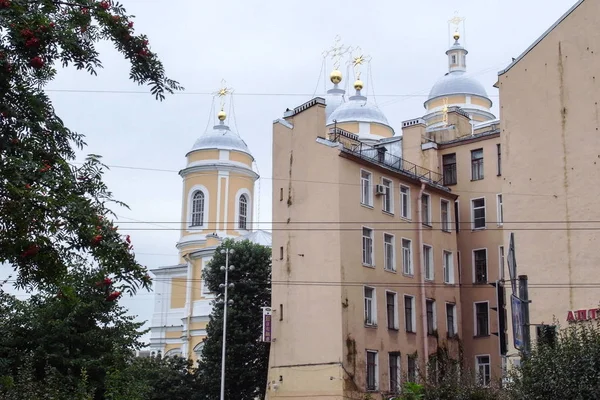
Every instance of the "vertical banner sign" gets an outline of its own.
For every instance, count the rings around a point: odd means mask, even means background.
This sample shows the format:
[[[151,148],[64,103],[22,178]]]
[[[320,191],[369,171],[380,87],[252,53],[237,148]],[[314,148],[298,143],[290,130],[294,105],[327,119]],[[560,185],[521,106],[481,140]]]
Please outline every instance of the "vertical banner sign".
[[[271,322],[272,324],[272,309],[269,307],[262,307],[263,311],[263,322],[262,341],[265,342],[271,342],[272,327]]]
[[[523,343],[524,339],[523,334],[523,316],[522,303],[520,299],[514,295],[511,295],[511,304],[512,322],[514,345],[514,347],[520,351],[523,347]]]
[[[513,295],[517,295],[517,268],[515,252],[514,243],[514,233],[511,231],[510,236],[509,249],[507,255],[507,261],[510,279],[511,283],[512,293]]]

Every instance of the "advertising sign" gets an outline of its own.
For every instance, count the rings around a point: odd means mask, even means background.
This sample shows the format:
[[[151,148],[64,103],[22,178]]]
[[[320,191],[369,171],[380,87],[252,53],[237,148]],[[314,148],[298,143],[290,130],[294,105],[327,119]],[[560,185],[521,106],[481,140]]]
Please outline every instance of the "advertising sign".
[[[272,309],[269,307],[263,307],[263,322],[262,341],[265,342],[271,342],[272,340]]]
[[[511,295],[511,309],[512,321],[513,335],[514,347],[520,351],[523,347],[524,338],[523,335],[523,316],[522,303],[520,299],[514,295]]]

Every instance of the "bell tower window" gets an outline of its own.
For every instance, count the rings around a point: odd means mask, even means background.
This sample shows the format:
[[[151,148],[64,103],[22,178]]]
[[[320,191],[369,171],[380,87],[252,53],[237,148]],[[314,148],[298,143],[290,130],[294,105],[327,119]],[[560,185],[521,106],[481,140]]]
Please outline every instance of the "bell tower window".
[[[248,199],[246,194],[242,194],[239,199],[239,229],[247,230],[248,208]]]
[[[204,223],[205,214],[204,216],[205,202],[205,195],[200,189],[193,194],[192,199],[192,203],[191,222],[190,226],[195,227],[202,226]]]

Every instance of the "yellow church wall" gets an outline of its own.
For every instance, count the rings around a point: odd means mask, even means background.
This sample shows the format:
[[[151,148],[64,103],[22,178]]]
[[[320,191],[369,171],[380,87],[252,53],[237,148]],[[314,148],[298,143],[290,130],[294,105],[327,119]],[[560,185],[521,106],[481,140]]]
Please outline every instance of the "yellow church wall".
[[[471,99],[471,103],[475,105],[483,107],[488,108],[490,107],[490,103],[489,101],[482,98],[477,97],[473,96]]]
[[[392,137],[393,136],[393,132],[389,128],[382,125],[376,124],[371,124],[370,129],[370,133],[376,135],[386,138]]]
[[[462,104],[466,102],[466,97],[463,95],[457,95],[453,96],[441,97],[439,98],[431,101],[427,103],[427,110],[429,110],[433,109],[437,107],[441,107],[445,105],[444,99],[448,99],[447,103],[448,105],[455,104]]]
[[[192,282],[192,297],[193,301],[203,299],[201,290],[202,284],[201,280],[203,279],[202,274],[202,259],[196,259],[193,266],[192,271],[194,278]]]
[[[170,350],[175,349],[181,349],[182,345],[183,344],[166,344],[165,347],[163,355],[169,352]]]
[[[168,339],[177,339],[181,337],[182,333],[181,331],[168,331],[165,333],[165,337]]]
[[[185,306],[186,298],[186,278],[182,277],[175,277],[171,279],[171,284],[172,292],[171,290],[170,308],[182,308]]]
[[[199,151],[195,151],[188,155],[187,159],[188,163],[205,160],[218,160],[219,158],[219,150],[197,150]]]
[[[250,167],[252,166],[252,158],[248,155],[244,153],[233,151],[231,151],[229,157],[230,160],[235,162],[239,162],[244,164]]]
[[[207,323],[208,322],[196,322],[191,324],[191,330],[199,330],[206,329]]]

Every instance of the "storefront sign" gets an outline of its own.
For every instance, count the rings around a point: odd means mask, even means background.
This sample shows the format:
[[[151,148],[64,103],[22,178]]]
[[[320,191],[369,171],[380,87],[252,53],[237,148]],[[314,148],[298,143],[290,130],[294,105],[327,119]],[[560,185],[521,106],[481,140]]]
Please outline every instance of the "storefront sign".
[[[571,311],[568,311],[567,318],[567,322],[576,322],[593,320],[600,319],[600,309],[596,308],[592,309],[583,309]]]
[[[272,327],[271,323],[272,315],[272,309],[269,307],[263,307],[263,328],[262,341],[265,342],[271,342],[272,340],[271,333]]]

